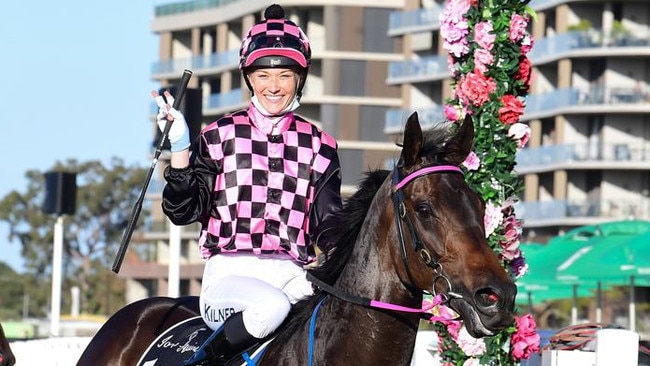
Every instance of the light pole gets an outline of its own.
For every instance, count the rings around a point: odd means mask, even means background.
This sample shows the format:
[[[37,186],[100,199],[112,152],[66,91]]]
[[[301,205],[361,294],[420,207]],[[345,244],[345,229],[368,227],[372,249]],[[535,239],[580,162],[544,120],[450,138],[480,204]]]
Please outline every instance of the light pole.
[[[59,336],[60,322],[61,296],[62,268],[63,238],[63,217],[58,215],[54,228],[54,240],[53,253],[52,272],[51,311],[50,332],[51,336]]]
[[[73,215],[76,207],[76,173],[62,172],[47,172],[45,175],[45,201],[43,205],[43,213],[56,214],[57,219],[54,228],[52,271],[51,309],[50,320],[50,335],[55,337],[59,336],[60,324],[61,296],[62,268],[63,244],[64,237],[63,232],[63,215],[67,214]]]

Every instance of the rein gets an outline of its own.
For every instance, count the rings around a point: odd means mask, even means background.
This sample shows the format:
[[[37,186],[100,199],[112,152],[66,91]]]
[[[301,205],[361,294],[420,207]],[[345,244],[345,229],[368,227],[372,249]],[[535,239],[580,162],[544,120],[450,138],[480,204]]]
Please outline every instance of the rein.
[[[424,306],[421,308],[412,308],[394,304],[374,300],[367,298],[345,293],[313,276],[310,272],[307,272],[306,278],[324,292],[350,303],[363,306],[395,311],[418,313],[426,313],[436,306],[444,303],[445,302],[442,295],[435,297],[430,305]],[[445,318],[444,318],[444,320],[450,320]]]
[[[392,179],[393,189],[392,198],[395,214],[395,222],[399,238],[402,260],[406,269],[407,275],[412,284],[413,278],[409,265],[407,255],[402,220],[406,222],[412,242],[413,249],[417,253],[424,264],[433,269],[436,275],[433,282],[432,293],[436,297],[435,285],[440,279],[446,283],[448,290],[445,296],[445,302],[449,301],[448,297],[459,298],[463,298],[460,294],[453,292],[450,280],[444,275],[442,266],[423,245],[407,212],[404,202],[404,195],[402,188],[407,184],[415,179],[432,173],[445,172],[462,173],[462,171],[458,166],[450,165],[439,165],[426,167],[416,170],[400,180],[398,167],[393,168]]]
[[[463,173],[458,166],[448,165],[424,167],[415,171],[400,180],[397,167],[393,170],[392,179],[392,201],[395,208],[395,219],[401,251],[401,256],[411,283],[413,277],[408,262],[402,224],[402,220],[406,221],[413,244],[413,249],[419,254],[420,258],[425,264],[433,269],[436,275],[434,279],[432,288],[433,300],[430,305],[419,308],[411,308],[345,293],[313,276],[312,272],[307,272],[306,276],[308,280],[323,291],[344,301],[363,306],[403,312],[420,313],[426,313],[438,305],[447,303],[450,298],[463,298],[460,294],[453,292],[451,282],[443,273],[442,266],[429,252],[424,246],[416,232],[413,224],[406,212],[406,207],[404,203],[404,195],[402,188],[410,182],[420,177],[437,172],[446,172]],[[445,280],[448,290],[446,294],[436,294],[435,285],[439,280]],[[431,317],[430,320],[451,320],[443,317]],[[415,292],[412,285],[407,285]]]

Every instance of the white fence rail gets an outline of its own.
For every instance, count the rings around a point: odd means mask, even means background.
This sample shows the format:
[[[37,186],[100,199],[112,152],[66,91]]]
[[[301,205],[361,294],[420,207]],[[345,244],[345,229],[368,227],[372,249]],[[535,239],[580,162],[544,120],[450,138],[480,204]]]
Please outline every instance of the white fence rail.
[[[37,365],[60,366],[72,366],[76,365],[78,359],[89,342],[91,337],[57,337],[55,338],[39,339],[23,341],[16,341],[9,343],[12,351],[16,357],[16,366],[33,366]]]

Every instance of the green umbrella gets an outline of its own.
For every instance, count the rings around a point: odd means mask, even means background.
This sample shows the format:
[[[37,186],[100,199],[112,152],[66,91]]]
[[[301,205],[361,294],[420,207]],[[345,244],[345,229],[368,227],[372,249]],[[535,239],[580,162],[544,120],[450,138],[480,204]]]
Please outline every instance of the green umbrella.
[[[588,225],[572,229],[568,231],[563,235],[555,237],[548,242],[550,244],[556,241],[577,240],[588,240],[593,237],[620,235],[628,235],[632,236],[641,234],[650,231],[650,221],[642,220],[624,220],[620,221],[616,221],[600,223],[601,224]]]
[[[573,283],[591,283],[595,281],[609,285],[630,285],[630,329],[635,330],[635,315],[634,286],[650,286],[650,257],[647,253],[650,246],[650,230],[632,235],[613,231],[609,236],[595,237],[589,240],[589,244],[559,266],[557,272],[557,280]],[[599,309],[601,301],[598,297]]]
[[[614,235],[591,240],[590,243],[558,267],[556,279],[572,283],[580,283],[598,281],[612,285],[626,285],[630,283],[631,276],[635,276],[636,286],[650,286],[650,257],[648,253],[650,249],[650,231],[642,234],[632,236],[628,235]]]
[[[519,246],[526,260],[528,267],[527,273],[517,281],[518,291],[516,302],[522,304],[527,303],[530,305],[555,300],[572,298],[574,296],[572,284],[559,282],[555,277],[556,276],[555,269],[564,261],[582,247],[587,244],[586,240],[579,239],[572,241],[567,239],[561,243],[557,241],[547,245],[536,243],[524,243]],[[591,290],[596,287],[594,286],[579,286],[576,296],[581,297],[592,296]]]

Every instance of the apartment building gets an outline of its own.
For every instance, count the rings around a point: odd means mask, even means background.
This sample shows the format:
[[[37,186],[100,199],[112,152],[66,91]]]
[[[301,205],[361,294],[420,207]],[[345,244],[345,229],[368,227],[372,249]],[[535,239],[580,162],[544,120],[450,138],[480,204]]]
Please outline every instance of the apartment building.
[[[534,78],[523,119],[532,129],[531,140],[518,156],[517,170],[526,184],[516,213],[524,220],[524,240],[543,242],[567,229],[588,224],[630,218],[650,220],[650,33],[650,0],[531,0],[530,5],[538,16],[530,27],[536,43],[530,55],[534,68]],[[389,165],[396,156],[394,142],[398,141],[406,116],[417,110],[423,123],[433,125],[444,120],[443,104],[450,91],[450,76],[439,30],[445,0],[305,0],[281,2],[289,17],[301,25],[313,43],[313,64],[299,112],[335,136],[339,141],[345,189],[352,189],[363,171]],[[244,33],[261,15],[271,1],[235,0],[200,0],[157,6],[151,29],[160,36],[159,61],[153,65],[151,77],[163,87],[175,84],[185,67],[194,71],[190,87],[200,90],[202,101],[202,124],[248,104],[248,91],[237,70],[237,51]],[[127,301],[167,292],[169,240],[180,242],[180,294],[198,294],[202,267],[196,247],[197,227],[170,228],[167,220],[158,209],[162,184],[155,181],[148,196],[152,214],[134,250],[125,263],[121,275],[129,279]]]
[[[542,242],[570,228],[600,222],[627,219],[650,219],[650,88],[650,2],[637,0],[604,1],[600,0],[532,0],[529,5],[537,13],[537,20],[531,24],[535,45],[529,56],[534,66],[533,83],[522,122],[528,123],[532,130],[531,140],[518,156],[516,169],[526,184],[517,209],[518,216],[525,220],[524,235],[526,240]],[[384,131],[388,134],[399,133],[404,114],[416,109],[428,116],[430,121],[440,121],[443,117],[441,104],[449,93],[447,62],[439,32],[439,21],[445,1],[406,1],[405,10],[391,14],[389,35],[401,39],[406,60],[391,62],[387,84],[402,87],[403,107],[388,112]]]

